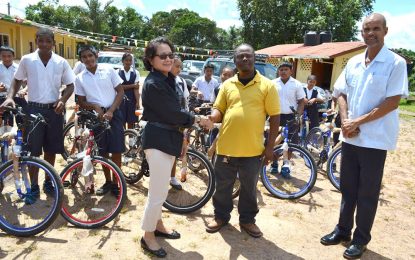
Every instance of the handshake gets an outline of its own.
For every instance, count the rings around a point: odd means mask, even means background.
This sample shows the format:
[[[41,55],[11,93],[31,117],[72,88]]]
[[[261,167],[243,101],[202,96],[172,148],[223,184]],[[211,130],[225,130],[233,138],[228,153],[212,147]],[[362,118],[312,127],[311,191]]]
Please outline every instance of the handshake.
[[[202,127],[209,130],[213,128],[213,126],[214,122],[211,120],[210,116],[195,115],[195,124],[197,124]]]

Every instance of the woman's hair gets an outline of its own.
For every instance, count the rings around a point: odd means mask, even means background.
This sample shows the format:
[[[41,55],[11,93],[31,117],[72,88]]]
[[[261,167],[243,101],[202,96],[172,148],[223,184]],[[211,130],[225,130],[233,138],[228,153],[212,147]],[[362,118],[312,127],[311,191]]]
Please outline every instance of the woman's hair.
[[[147,47],[145,48],[143,62],[146,70],[150,71],[152,70],[152,66],[150,62],[150,60],[154,58],[157,52],[157,48],[162,44],[167,44],[170,48],[172,52],[174,50],[174,46],[173,45],[166,37],[160,36],[150,41]]]
[[[123,61],[128,57],[134,58],[132,57],[134,56],[130,53],[124,53],[122,57],[122,61]]]

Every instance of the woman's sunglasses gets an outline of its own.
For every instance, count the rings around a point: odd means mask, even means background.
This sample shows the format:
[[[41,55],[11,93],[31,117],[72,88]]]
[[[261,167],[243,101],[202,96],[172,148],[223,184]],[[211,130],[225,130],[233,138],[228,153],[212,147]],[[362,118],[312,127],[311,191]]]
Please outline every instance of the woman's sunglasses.
[[[166,60],[168,56],[169,59],[174,59],[174,55],[175,57],[174,53],[169,53],[171,54],[159,54],[161,55],[156,54],[155,56],[157,56],[162,60]]]

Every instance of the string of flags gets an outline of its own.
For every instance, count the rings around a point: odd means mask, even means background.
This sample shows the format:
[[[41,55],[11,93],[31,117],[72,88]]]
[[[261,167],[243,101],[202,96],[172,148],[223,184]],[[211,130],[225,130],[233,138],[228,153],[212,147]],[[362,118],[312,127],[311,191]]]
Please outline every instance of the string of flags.
[[[114,35],[103,34],[84,30],[67,28],[56,26],[49,26],[57,32],[57,33],[65,35],[78,39],[82,39],[94,42],[108,46],[120,45],[124,45],[138,48],[143,50],[147,46],[149,41]],[[209,49],[177,45],[176,47],[176,53],[185,57],[190,57],[199,58],[203,59],[221,52],[233,52],[233,50],[225,50]],[[39,24],[35,22],[17,17],[13,17],[6,15],[0,16],[0,20],[1,19],[13,22],[30,26],[37,25],[42,26],[44,24]]]

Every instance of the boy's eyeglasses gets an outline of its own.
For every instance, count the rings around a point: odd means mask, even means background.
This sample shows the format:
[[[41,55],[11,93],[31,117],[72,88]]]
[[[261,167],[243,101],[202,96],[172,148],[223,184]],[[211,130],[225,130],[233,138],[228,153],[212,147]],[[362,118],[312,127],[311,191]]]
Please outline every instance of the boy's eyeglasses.
[[[155,56],[157,56],[162,60],[166,60],[168,56],[169,59],[174,59],[174,56],[176,56],[172,53],[169,54],[159,54],[161,55],[156,54]]]

